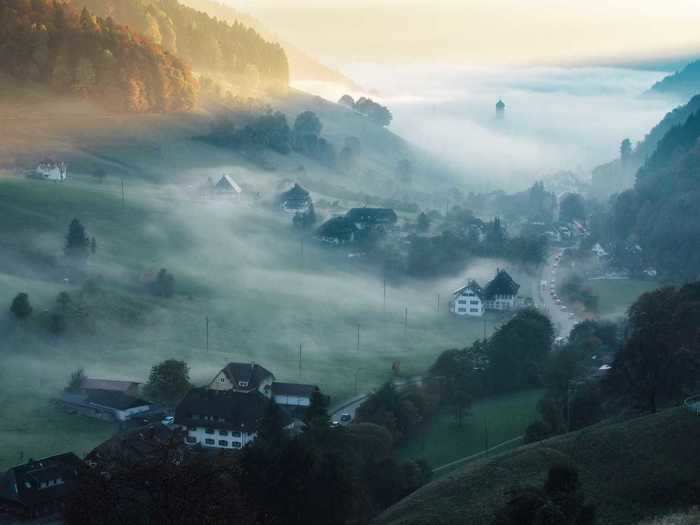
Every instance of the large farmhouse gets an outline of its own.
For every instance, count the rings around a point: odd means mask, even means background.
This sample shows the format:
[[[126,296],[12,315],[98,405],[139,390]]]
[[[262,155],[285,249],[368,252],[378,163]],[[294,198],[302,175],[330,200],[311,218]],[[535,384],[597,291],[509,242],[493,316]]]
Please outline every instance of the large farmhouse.
[[[308,211],[312,204],[312,201],[309,192],[299,185],[296,182],[293,187],[287,191],[278,196],[278,202],[282,210],[288,213],[294,214],[298,212],[301,213]]]
[[[66,391],[56,401],[58,405],[68,412],[80,414],[100,419],[122,422],[149,411],[151,407],[149,403],[139,397],[141,384],[139,382],[88,378],[85,377],[76,391]]]
[[[38,178],[55,181],[64,181],[67,177],[67,165],[63,162],[58,162],[53,160],[47,159],[38,164],[33,174]]]
[[[520,287],[505,270],[498,269],[495,277],[483,289],[475,280],[470,280],[467,285],[455,291],[450,302],[450,311],[456,315],[463,316],[481,316],[488,310],[503,311],[514,310],[521,307],[525,304],[525,300],[517,295]]]
[[[263,416],[267,405],[273,399],[282,408],[285,421],[285,428],[291,430],[294,426],[295,419],[303,417],[303,413],[310,404],[312,395],[318,388],[313,385],[274,382],[275,378],[271,371],[255,363],[228,363],[213,379],[206,387],[192,389],[177,406],[175,414],[175,424],[186,429],[185,443],[207,447],[234,449],[239,449],[255,439],[259,423]]]

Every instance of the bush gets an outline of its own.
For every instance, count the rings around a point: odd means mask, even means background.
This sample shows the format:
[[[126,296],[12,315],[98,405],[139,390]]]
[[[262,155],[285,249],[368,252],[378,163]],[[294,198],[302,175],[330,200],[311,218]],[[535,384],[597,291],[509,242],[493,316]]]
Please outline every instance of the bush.
[[[30,303],[28,294],[24,293],[19,293],[13,300],[10,307],[10,312],[18,319],[24,319],[28,317],[33,313],[33,309]]]

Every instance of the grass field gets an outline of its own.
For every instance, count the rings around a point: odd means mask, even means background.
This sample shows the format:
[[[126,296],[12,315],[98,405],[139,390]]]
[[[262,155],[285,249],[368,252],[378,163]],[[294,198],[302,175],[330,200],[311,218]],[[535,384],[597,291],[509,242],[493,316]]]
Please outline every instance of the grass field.
[[[532,389],[475,401],[470,414],[464,417],[462,429],[458,427],[454,413],[448,408],[442,408],[433,419],[427,431],[413,438],[400,448],[399,455],[406,459],[426,459],[432,467],[438,467],[463,457],[478,453],[523,434],[527,426],[536,419],[536,403],[542,396],[542,389]]]
[[[194,383],[203,384],[229,361],[256,361],[273,370],[278,380],[314,383],[337,400],[354,395],[354,374],[360,369],[358,389],[367,392],[391,377],[391,364],[399,360],[403,376],[422,373],[445,348],[463,347],[492,330],[499,319],[471,320],[453,318],[445,310],[446,297],[465,277],[387,286],[387,302],[384,314],[382,277],[350,261],[339,251],[330,251],[308,240],[301,258],[299,234],[290,227],[290,218],[261,206],[204,201],[178,187],[133,180],[127,184],[126,208],[122,208],[119,181],[109,179],[102,185],[89,176],[74,175],[65,185],[9,177],[0,177],[0,238],[4,249],[0,257],[0,305],[8,305],[16,292],[28,292],[35,311],[34,318],[19,323],[9,317],[0,316],[0,349],[5,374],[0,396],[4,419],[0,423],[0,468],[5,467],[31,446],[32,456],[88,448],[101,442],[111,430],[104,425],[72,416],[54,414],[47,418],[49,398],[58,394],[72,371],[82,366],[88,375],[145,381],[151,366],[166,357],[188,361]],[[88,331],[69,325],[65,336],[51,336],[38,319],[55,304],[55,296],[64,289],[76,297],[81,284],[63,282],[62,244],[69,221],[78,216],[99,245],[89,264],[89,276],[100,278],[100,290],[86,302],[92,322]],[[167,300],[151,296],[143,286],[142,275],[165,267],[177,277],[176,296]],[[465,270],[465,275],[491,274],[501,262],[484,260]],[[205,317],[209,318],[209,350],[205,350]],[[442,310],[436,313],[436,293],[442,293]],[[357,325],[360,329],[360,347],[357,351]],[[408,311],[408,326],[404,326],[405,307]],[[302,357],[299,371],[299,345]]]
[[[508,491],[514,487],[541,486],[553,464],[570,463],[577,468],[582,489],[588,502],[595,504],[597,523],[609,525],[631,525],[647,519],[687,509],[697,504],[697,495],[700,490],[700,459],[697,444],[700,439],[700,419],[686,410],[674,408],[651,415],[625,420],[606,421],[582,430],[518,448],[496,456],[471,462],[459,470],[420,489],[389,509],[375,521],[380,525],[421,525],[429,523],[452,524],[492,524],[495,510],[508,500]]]
[[[606,317],[611,318],[624,316],[630,305],[634,303],[639,296],[644,293],[660,287],[659,283],[655,281],[647,281],[631,279],[602,279],[600,280],[589,280],[588,284],[599,299],[600,311],[601,317]]]

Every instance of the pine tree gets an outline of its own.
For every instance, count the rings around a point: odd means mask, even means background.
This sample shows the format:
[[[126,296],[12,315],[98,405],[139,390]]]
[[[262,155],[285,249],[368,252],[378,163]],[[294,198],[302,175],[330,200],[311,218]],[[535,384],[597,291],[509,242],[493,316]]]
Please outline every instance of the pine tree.
[[[33,310],[29,300],[28,294],[24,293],[19,293],[13,300],[11,304],[10,309],[11,313],[18,319],[24,319],[30,316]]]
[[[66,256],[83,260],[87,259],[89,253],[90,241],[87,235],[84,227],[77,218],[71,221],[66,239],[65,252]]]

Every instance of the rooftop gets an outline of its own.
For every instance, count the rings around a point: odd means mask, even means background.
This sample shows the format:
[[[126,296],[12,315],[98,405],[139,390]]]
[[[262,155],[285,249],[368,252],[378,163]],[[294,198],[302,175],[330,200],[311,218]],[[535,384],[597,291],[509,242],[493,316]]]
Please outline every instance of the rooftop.
[[[236,389],[242,383],[247,383],[246,390],[256,390],[266,378],[270,378],[274,379],[274,374],[257,363],[243,363],[231,362],[224,367],[223,372]]]

